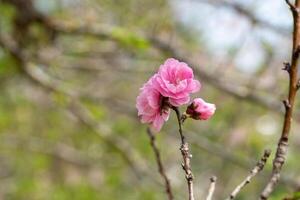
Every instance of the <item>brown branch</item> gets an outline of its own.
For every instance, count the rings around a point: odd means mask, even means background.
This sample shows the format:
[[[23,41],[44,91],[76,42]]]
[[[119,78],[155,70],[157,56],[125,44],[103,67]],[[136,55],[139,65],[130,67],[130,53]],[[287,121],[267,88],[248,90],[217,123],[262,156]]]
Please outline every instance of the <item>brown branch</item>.
[[[251,179],[255,176],[261,171],[262,171],[271,153],[271,150],[266,150],[265,149],[264,154],[261,159],[251,171],[249,175],[237,186],[226,200],[230,200],[234,199],[237,195],[246,185],[250,183]]]
[[[183,136],[182,123],[182,117],[178,108],[173,106],[172,108],[176,113],[177,118],[179,127],[179,131],[181,139],[181,145],[180,149],[183,159],[182,167],[185,173],[186,178],[188,186],[188,188],[189,200],[194,200],[193,183],[193,181],[194,177],[191,168],[191,163],[190,165],[192,155],[190,154],[189,145],[186,141],[184,135]]]
[[[212,176],[210,179],[210,184],[208,194],[206,198],[206,200],[212,200],[212,199],[215,189],[216,182],[217,178],[216,176]]]
[[[157,146],[154,134],[153,133],[150,129],[151,128],[147,128],[147,133],[150,139],[150,143],[155,155],[156,161],[158,168],[158,170],[163,179],[164,179],[165,185],[166,194],[167,194],[169,200],[173,200],[174,199],[171,187],[169,178],[168,178],[161,159],[160,152]]]
[[[274,189],[279,180],[282,167],[286,159],[288,147],[289,136],[292,120],[295,99],[298,88],[298,63],[300,43],[300,17],[299,13],[300,5],[300,0],[296,0],[294,5],[287,0],[286,1],[290,8],[292,12],[294,23],[293,42],[293,46],[291,60],[290,69],[287,71],[289,75],[289,90],[288,99],[284,100],[285,112],[284,122],[281,136],[279,140],[275,157],[273,161],[273,168],[271,177],[269,181],[261,194],[260,199],[264,200],[268,199],[270,195]]]

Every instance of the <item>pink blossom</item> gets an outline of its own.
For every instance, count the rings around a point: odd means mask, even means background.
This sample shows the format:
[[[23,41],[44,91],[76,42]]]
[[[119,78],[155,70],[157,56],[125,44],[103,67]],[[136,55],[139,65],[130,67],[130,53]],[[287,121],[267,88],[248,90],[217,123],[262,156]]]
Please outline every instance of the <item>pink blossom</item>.
[[[191,118],[195,119],[206,120],[210,118],[214,113],[216,109],[216,108],[215,104],[208,103],[204,101],[204,100],[200,98],[197,98],[193,100],[192,104],[189,105],[186,112]]]
[[[153,78],[153,83],[155,88],[165,97],[169,97],[169,103],[174,106],[178,106],[186,104],[190,101],[190,94],[199,91],[201,86],[199,81],[194,80],[194,76],[193,71],[187,64],[183,62],[179,62],[179,61],[173,58],[168,58],[165,62],[160,68],[157,74]]]
[[[151,77],[149,81],[140,89],[140,93],[136,100],[136,107],[138,111],[138,115],[140,118],[142,123],[150,123],[154,130],[158,132],[162,127],[165,121],[167,121],[169,117],[170,111],[168,107],[163,105],[165,100],[164,98],[154,86],[153,83],[153,78],[155,77]]]

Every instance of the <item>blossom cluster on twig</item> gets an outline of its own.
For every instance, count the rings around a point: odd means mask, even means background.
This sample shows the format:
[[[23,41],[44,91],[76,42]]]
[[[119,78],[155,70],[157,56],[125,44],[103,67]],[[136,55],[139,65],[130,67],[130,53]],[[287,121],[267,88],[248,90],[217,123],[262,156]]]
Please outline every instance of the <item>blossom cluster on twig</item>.
[[[196,119],[207,120],[214,114],[216,107],[214,104],[206,103],[202,98],[197,98],[190,102],[190,94],[200,91],[201,86],[200,82],[194,79],[193,70],[188,65],[173,58],[169,58],[160,67],[157,73],[152,76],[143,86],[140,90],[140,94],[137,98],[136,106],[138,110],[138,114],[142,123],[149,123],[153,129],[157,132],[162,128],[164,122],[168,120],[170,113],[170,108],[177,107],[190,103],[185,114],[185,118],[189,117]]]

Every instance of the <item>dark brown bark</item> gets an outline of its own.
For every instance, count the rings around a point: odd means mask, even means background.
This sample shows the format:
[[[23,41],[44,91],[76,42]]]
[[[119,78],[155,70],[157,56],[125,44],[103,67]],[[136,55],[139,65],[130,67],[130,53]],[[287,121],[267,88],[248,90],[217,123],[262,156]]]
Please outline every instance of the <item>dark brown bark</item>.
[[[274,189],[280,178],[280,173],[283,165],[286,159],[288,147],[290,129],[291,129],[292,118],[294,106],[295,99],[298,88],[298,61],[300,49],[300,16],[299,12],[300,6],[300,0],[296,0],[294,5],[287,0],[286,1],[290,8],[292,12],[294,22],[293,41],[293,45],[291,59],[291,64],[287,67],[283,68],[288,72],[289,76],[289,90],[288,99],[283,101],[285,108],[285,114],[283,127],[281,136],[279,140],[275,157],[273,161],[273,168],[271,177],[265,188],[261,194],[260,199],[264,200],[269,198],[270,195]]]

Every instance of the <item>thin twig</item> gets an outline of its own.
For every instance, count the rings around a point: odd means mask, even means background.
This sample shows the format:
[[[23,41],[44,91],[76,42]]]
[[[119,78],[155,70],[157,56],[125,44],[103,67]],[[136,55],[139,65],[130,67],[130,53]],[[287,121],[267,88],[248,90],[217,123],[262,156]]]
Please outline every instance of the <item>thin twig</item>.
[[[289,75],[289,90],[288,99],[283,101],[285,108],[285,115],[282,133],[280,138],[278,144],[275,157],[273,161],[273,168],[271,177],[269,181],[261,194],[260,199],[264,200],[268,199],[271,193],[272,193],[280,178],[280,173],[283,165],[286,159],[288,147],[289,134],[291,126],[295,99],[298,88],[298,64],[300,41],[300,17],[299,13],[300,5],[300,0],[296,0],[294,5],[287,0],[286,1],[290,8],[292,12],[294,23],[293,41],[293,45],[290,68],[287,71]]]
[[[259,173],[264,167],[271,153],[271,150],[266,150],[265,149],[264,154],[261,159],[251,171],[249,175],[237,186],[226,200],[230,200],[234,199],[237,195],[246,185],[250,183],[251,179]]]
[[[187,143],[183,134],[182,127],[182,117],[178,108],[173,106],[172,108],[176,113],[177,118],[179,127],[179,131],[181,139],[181,145],[180,149],[183,159],[182,167],[185,172],[188,188],[189,200],[194,200],[193,183],[193,181],[194,177],[192,173],[190,161],[192,156],[190,153],[189,146],[189,144]]]
[[[217,178],[216,176],[212,176],[210,179],[210,184],[208,194],[206,198],[206,200],[212,200],[212,197],[214,193],[215,189],[216,182]]]
[[[167,194],[169,200],[173,200],[174,199],[171,187],[169,178],[168,178],[161,159],[160,152],[156,144],[156,142],[155,137],[153,133],[150,129],[151,128],[147,128],[147,133],[150,139],[150,143],[155,155],[156,161],[158,166],[158,170],[163,179],[164,179],[165,185],[166,194]]]

